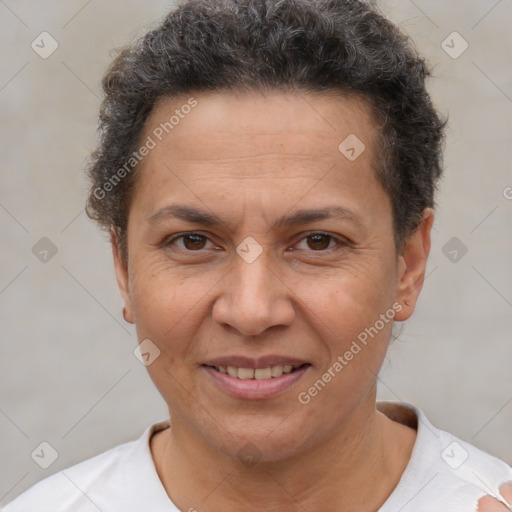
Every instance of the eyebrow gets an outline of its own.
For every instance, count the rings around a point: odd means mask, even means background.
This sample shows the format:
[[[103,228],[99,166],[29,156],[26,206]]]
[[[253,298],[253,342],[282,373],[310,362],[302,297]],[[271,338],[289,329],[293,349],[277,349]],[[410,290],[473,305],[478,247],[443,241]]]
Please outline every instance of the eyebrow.
[[[351,220],[357,224],[361,224],[360,220],[352,211],[340,206],[331,206],[319,209],[309,209],[297,210],[278,219],[272,224],[272,229],[304,224],[312,223],[316,221],[334,218],[342,220]],[[163,207],[154,214],[150,216],[147,220],[150,225],[154,225],[162,221],[172,218],[176,218],[191,223],[199,224],[212,227],[225,226],[228,224],[215,214],[197,208],[179,204]]]

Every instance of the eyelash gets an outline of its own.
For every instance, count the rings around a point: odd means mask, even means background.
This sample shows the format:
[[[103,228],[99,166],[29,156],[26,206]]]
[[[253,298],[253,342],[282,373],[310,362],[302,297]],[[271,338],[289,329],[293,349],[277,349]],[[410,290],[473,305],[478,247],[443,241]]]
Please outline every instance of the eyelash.
[[[306,252],[319,253],[324,253],[348,246],[349,242],[322,231],[315,231],[309,233],[298,241],[295,245],[315,235],[322,235],[329,238],[329,246],[331,241],[335,241],[336,246],[325,249],[315,250],[310,249]],[[207,235],[202,234],[201,232],[185,232],[173,237],[172,239],[166,239],[162,244],[163,248],[168,248],[174,245],[175,240],[183,239],[188,236],[197,236],[202,237],[210,241]],[[179,250],[190,253],[198,253],[207,249],[190,250],[182,247],[178,247]]]

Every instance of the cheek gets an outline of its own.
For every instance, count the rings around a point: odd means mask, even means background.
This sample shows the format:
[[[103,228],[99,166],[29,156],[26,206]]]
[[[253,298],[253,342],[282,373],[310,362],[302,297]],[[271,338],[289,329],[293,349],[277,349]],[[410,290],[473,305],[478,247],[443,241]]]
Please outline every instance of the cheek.
[[[349,383],[365,382],[374,377],[371,372],[377,372],[385,355],[393,325],[394,311],[389,293],[375,293],[373,287],[364,286],[358,282],[349,288],[347,282],[344,288],[333,288],[326,294],[322,304],[316,303],[316,312],[318,317],[322,319],[320,339],[327,345],[330,358],[324,370],[332,369],[333,363],[342,358],[343,370],[336,373],[343,373],[344,387]]]
[[[319,276],[312,278],[303,278],[296,280],[292,288],[300,303],[304,305],[304,314],[313,321],[318,322],[319,327],[326,335],[326,339],[338,340],[342,347],[346,341],[354,338],[366,328],[374,325],[376,321],[391,308],[394,301],[396,286],[396,270],[390,258],[375,258],[375,261],[361,260],[336,270],[329,275]]]
[[[204,295],[204,283],[197,279],[188,279],[159,264],[136,267],[133,271],[131,285],[131,296],[139,339],[148,338],[153,340],[162,348],[168,345],[169,341],[176,339],[176,332],[181,330],[194,319],[194,311],[199,308],[201,299]],[[173,348],[179,351],[179,346]]]
[[[133,272],[131,292],[138,341],[150,339],[160,350],[158,357],[146,368],[151,379],[167,403],[179,408],[186,407],[189,394],[194,392],[194,381],[190,378],[194,368],[194,357],[190,352],[194,347],[193,338],[200,321],[202,303],[201,298],[205,299],[205,290],[212,288],[199,279],[185,279],[165,268],[156,266],[140,268]],[[185,388],[188,393],[182,393]]]
[[[297,282],[296,294],[305,305],[306,315],[315,325],[319,341],[325,346],[328,358],[322,360],[320,366],[300,391],[305,392],[304,401],[310,400],[311,411],[317,411],[319,415],[326,408],[333,412],[329,420],[335,424],[355,406],[368,389],[372,386],[386,353],[395,315],[393,307],[394,287],[393,266],[387,266],[385,261],[378,265],[363,265],[347,269],[331,279],[317,280],[315,288],[318,292],[312,292],[311,283]]]

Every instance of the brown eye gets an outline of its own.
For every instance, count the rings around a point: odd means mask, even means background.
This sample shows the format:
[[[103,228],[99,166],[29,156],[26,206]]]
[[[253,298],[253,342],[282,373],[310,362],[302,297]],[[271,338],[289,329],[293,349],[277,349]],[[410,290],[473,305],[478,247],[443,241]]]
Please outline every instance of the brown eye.
[[[187,233],[177,236],[172,239],[168,239],[163,242],[163,247],[170,249],[177,249],[182,251],[195,252],[205,249],[209,241],[208,237],[199,233]]]
[[[338,238],[325,232],[315,232],[303,237],[298,243],[293,250],[297,249],[306,252],[322,252],[329,253],[338,249],[342,249],[348,245],[346,241],[342,238]]]
[[[313,250],[323,250],[328,248],[330,244],[332,237],[325,234],[317,233],[307,237],[308,242],[308,247]]]
[[[206,237],[201,235],[193,234],[188,235],[183,235],[182,237],[178,237],[183,239],[183,244],[185,248],[192,251],[197,250],[203,249],[206,243]]]

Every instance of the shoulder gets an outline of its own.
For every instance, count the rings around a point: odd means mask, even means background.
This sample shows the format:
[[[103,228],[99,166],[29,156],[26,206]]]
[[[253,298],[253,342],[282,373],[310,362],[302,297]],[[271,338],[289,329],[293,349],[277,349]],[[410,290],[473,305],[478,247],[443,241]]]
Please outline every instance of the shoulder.
[[[439,429],[432,425],[423,412],[410,404],[390,402],[379,402],[378,409],[396,421],[403,422],[405,417],[409,423],[416,423],[417,437],[409,463],[398,485],[379,512],[386,512],[399,509],[404,511],[427,512],[434,510],[449,510],[453,512],[478,512],[479,500],[487,496],[492,496],[499,503],[506,505],[505,497],[500,492],[505,484],[512,481],[512,468],[502,460],[487,453],[448,432]]]
[[[134,442],[121,445],[45,478],[31,487],[3,508],[1,512],[23,512],[27,511],[40,512],[60,512],[66,510],[75,510],[79,512],[93,510],[98,510],[87,496],[89,488],[93,487],[97,490],[99,482],[106,482],[114,477],[119,470],[122,460],[126,459]]]
[[[131,510],[130,496],[137,484],[144,488],[151,485],[158,486],[159,480],[150,454],[149,441],[152,434],[169,424],[165,421],[161,421],[148,427],[137,440],[122,444],[91,458],[56,473],[38,482],[2,508],[2,512],[92,512],[112,510],[112,503],[116,503],[115,510]]]
[[[478,512],[480,499],[488,497],[492,498],[498,508],[494,507],[493,511],[500,511],[499,504],[510,506],[512,503],[507,503],[508,496],[503,494],[503,489],[512,482],[512,468],[502,460],[489,454],[445,431],[438,430],[439,440],[436,446],[440,453],[441,462],[438,463],[443,469],[442,475],[446,477],[447,481],[452,483],[455,496],[459,495],[462,502],[466,496],[471,498],[471,512]],[[447,487],[445,493],[449,494],[451,488]]]

